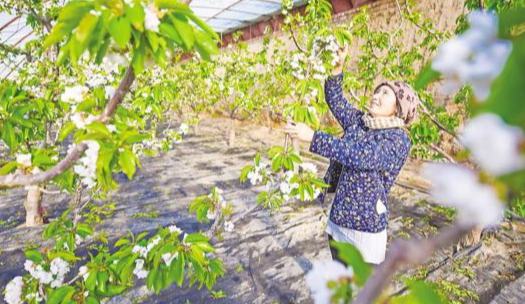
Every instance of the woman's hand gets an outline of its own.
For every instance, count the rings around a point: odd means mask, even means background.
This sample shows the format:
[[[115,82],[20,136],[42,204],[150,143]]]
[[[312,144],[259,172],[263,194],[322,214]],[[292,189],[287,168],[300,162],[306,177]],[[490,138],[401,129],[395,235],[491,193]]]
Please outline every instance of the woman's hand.
[[[349,51],[349,47],[350,46],[346,45],[344,46],[338,50],[338,54],[339,60],[338,62],[332,71],[332,75],[334,75],[334,76],[339,74],[342,73],[344,65],[345,60],[348,55]]]
[[[303,123],[291,124],[293,123],[289,123],[285,126],[284,130],[286,134],[287,132],[292,138],[296,138],[302,141],[311,141],[314,135],[314,132],[310,127]]]

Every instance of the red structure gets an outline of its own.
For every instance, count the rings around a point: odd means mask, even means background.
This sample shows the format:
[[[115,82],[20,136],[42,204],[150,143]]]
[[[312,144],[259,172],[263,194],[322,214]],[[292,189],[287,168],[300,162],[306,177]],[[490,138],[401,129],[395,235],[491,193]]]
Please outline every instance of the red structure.
[[[242,31],[241,40],[245,41],[262,36],[266,27],[268,27],[274,32],[279,31],[283,23],[284,17],[280,14],[272,17],[272,18],[252,24],[244,28],[234,31],[235,32]],[[375,1],[373,0],[331,0],[333,10],[334,14],[338,14],[358,7]],[[233,32],[223,35],[222,40],[222,47],[226,46],[233,41]],[[292,10],[292,13],[303,12],[304,10],[304,5],[303,7],[299,7]]]

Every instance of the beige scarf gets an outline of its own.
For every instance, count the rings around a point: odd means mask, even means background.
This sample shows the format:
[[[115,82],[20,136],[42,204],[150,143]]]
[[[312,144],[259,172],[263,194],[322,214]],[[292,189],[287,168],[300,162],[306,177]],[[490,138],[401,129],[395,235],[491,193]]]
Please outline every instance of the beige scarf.
[[[396,116],[382,117],[374,117],[369,114],[365,114],[361,117],[365,125],[366,126],[371,129],[379,129],[399,127],[404,127],[405,125],[404,120]]]

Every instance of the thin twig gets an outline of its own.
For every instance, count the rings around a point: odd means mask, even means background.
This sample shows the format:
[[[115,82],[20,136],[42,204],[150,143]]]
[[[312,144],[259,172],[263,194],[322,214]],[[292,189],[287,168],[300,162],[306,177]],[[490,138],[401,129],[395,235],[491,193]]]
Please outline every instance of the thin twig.
[[[431,149],[432,149],[444,156],[448,161],[454,164],[457,164],[457,161],[450,155],[442,149],[434,144],[431,143],[430,145]]]

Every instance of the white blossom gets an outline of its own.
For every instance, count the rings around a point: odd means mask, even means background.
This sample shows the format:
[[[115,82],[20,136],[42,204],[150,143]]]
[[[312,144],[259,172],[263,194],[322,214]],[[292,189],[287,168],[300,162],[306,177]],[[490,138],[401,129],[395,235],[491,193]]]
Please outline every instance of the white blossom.
[[[81,129],[85,129],[87,125],[91,124],[93,122],[97,119],[97,117],[93,115],[84,113],[82,112],[76,112],[71,115],[71,120],[77,128]]]
[[[316,174],[317,172],[317,168],[315,164],[311,163],[303,163],[299,165],[304,171],[310,172]]]
[[[69,264],[67,262],[60,258],[56,258],[51,261],[50,268],[51,273],[54,275],[54,279],[51,283],[51,287],[54,288],[62,286],[66,274],[69,272],[70,268]]]
[[[448,164],[427,164],[423,169],[423,176],[431,181],[431,195],[437,202],[447,206],[457,208],[458,216],[458,221],[466,225],[474,225],[489,226],[498,224],[503,219],[504,205],[498,198],[493,188],[490,186],[479,182],[477,174],[469,169],[463,166]]]
[[[78,275],[83,277],[84,281],[85,280],[87,279],[89,275],[88,268],[88,267],[84,265],[79,268],[79,272]]]
[[[85,95],[90,90],[86,87],[81,85],[77,85],[72,87],[67,87],[64,92],[61,96],[61,100],[65,102],[73,104],[77,104],[83,101]]]
[[[145,16],[145,28],[150,31],[157,32],[159,32],[159,28],[160,22],[154,9],[150,6],[144,8]]]
[[[445,82],[444,87],[447,92],[451,92],[458,89],[464,84],[468,83],[472,86],[476,98],[481,101],[485,100],[489,96],[491,83],[500,73],[511,51],[512,45],[510,41],[502,40],[497,38],[498,28],[498,24],[497,16],[490,12],[473,11],[468,17],[470,28],[463,34],[445,43],[439,48],[438,53],[432,64],[433,69],[442,73],[445,77]]]
[[[32,157],[31,154],[22,154],[20,153],[16,155],[16,162],[26,167],[30,167],[32,165],[31,158]]]
[[[139,255],[145,258],[146,256],[147,258],[148,251],[149,250],[145,247],[139,245],[135,245],[132,249],[132,253],[139,253]]]
[[[116,91],[116,88],[112,86],[105,86],[105,98],[107,99],[112,98]]]
[[[142,259],[138,259],[134,261],[136,265],[134,271],[133,269],[133,274],[135,274],[137,278],[142,279],[147,277],[148,273],[148,271],[144,269],[144,260]]]
[[[148,252],[160,243],[161,239],[160,236],[157,235],[149,242],[146,248]]]
[[[29,272],[31,276],[43,284],[48,284],[52,282],[53,278],[53,277],[52,273],[45,271],[41,265],[38,265],[34,264],[34,262],[30,260],[26,260],[24,264],[24,269]]]
[[[285,194],[289,194],[291,191],[292,190],[289,183],[285,182],[281,182],[279,186],[279,188],[281,192],[281,193]]]
[[[179,228],[179,227],[175,225],[172,225],[168,227],[168,228],[170,232],[171,233],[175,233],[180,234],[184,231],[183,230]]]
[[[14,278],[6,285],[5,289],[5,293],[4,300],[9,304],[19,304],[23,303],[22,298],[23,287],[24,285],[22,276],[18,276]]]
[[[233,232],[234,228],[234,223],[231,221],[225,221],[224,224],[224,230],[227,232]]]
[[[338,261],[330,260],[325,261],[314,261],[312,270],[307,273],[306,278],[306,282],[312,293],[312,296],[316,304],[327,304],[332,303],[331,298],[333,296],[332,292],[328,287],[328,283],[332,281],[337,281],[343,278],[349,278],[353,277],[353,272],[351,268],[347,268]]]
[[[78,163],[73,167],[74,172],[81,177],[81,182],[89,188],[95,187],[96,183],[96,170],[97,166],[98,154],[100,147],[97,141],[92,140],[88,140],[83,142],[86,143],[88,147],[83,157],[79,159]]]
[[[173,259],[177,258],[178,256],[178,252],[173,253],[175,254],[167,253],[166,253],[161,256],[167,266],[170,266]]]
[[[186,123],[182,123],[179,127],[179,133],[183,135],[186,135],[188,133],[189,127]]]
[[[107,128],[110,132],[115,133],[117,130],[116,126],[112,124],[108,124],[107,127]]]
[[[460,136],[460,140],[471,152],[474,160],[484,169],[490,173],[495,175],[499,175],[507,173],[523,168],[525,165],[525,157],[520,153],[519,149],[520,143],[525,141],[524,134],[520,128],[507,125],[498,115],[489,113],[482,114],[470,120],[465,126],[463,131]]]
[[[208,209],[206,216],[209,220],[212,220],[216,218],[217,217],[217,213],[213,211],[210,209]]]
[[[256,170],[254,171],[250,171],[247,176],[250,181],[250,182],[252,185],[256,185],[261,182],[262,182],[263,178],[263,176],[259,174],[260,173]]]

